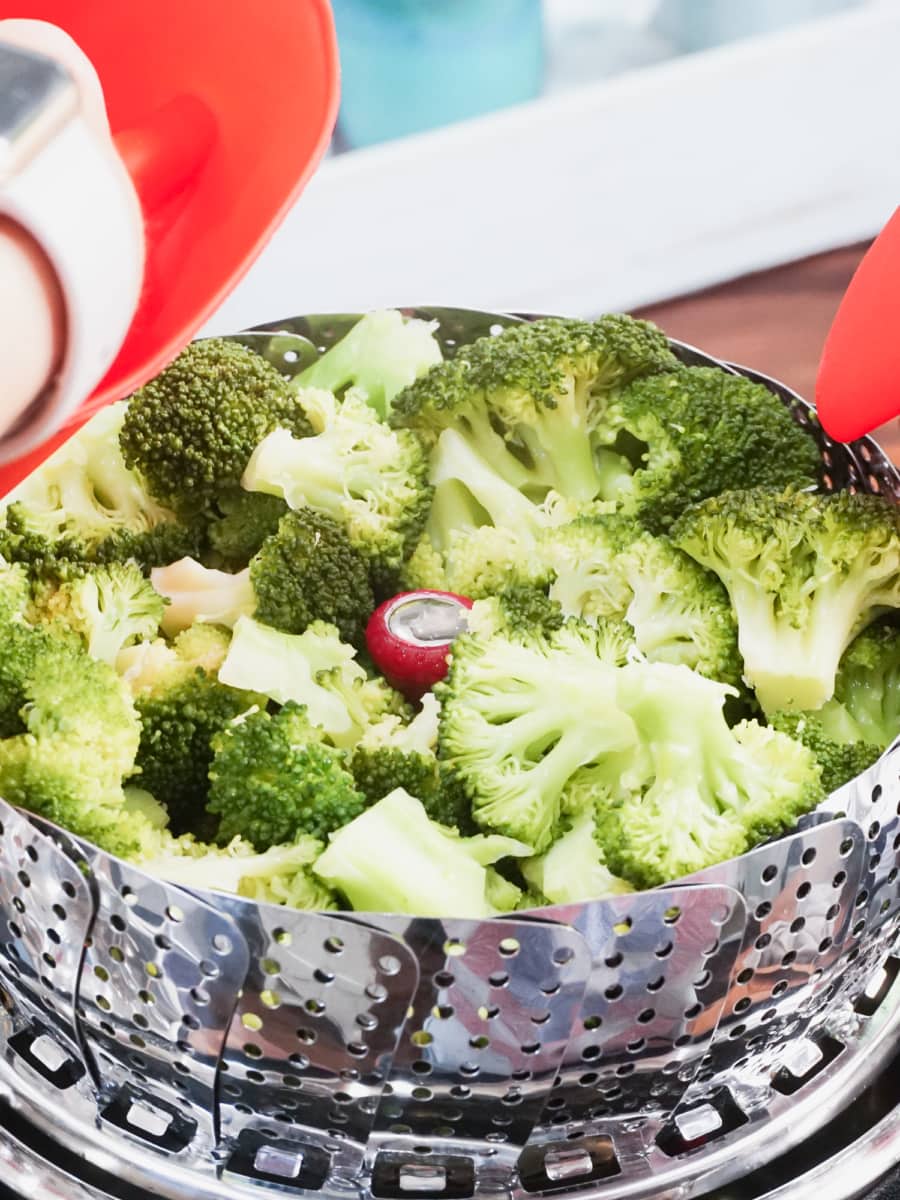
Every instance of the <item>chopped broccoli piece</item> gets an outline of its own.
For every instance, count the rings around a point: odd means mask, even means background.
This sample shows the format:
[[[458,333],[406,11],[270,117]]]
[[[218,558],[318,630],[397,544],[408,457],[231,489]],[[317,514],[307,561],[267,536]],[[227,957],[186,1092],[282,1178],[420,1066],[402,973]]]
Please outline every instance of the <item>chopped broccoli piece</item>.
[[[306,835],[322,839],[356,817],[365,808],[366,798],[356,789],[352,775],[345,768],[343,754],[322,742],[322,731],[311,723],[303,707],[290,702],[274,715],[260,709],[242,714],[214,736],[207,810],[219,818],[218,840],[226,843],[236,836],[247,836],[257,849],[265,850],[280,843],[294,842]]]
[[[602,630],[572,624],[545,638],[537,634],[517,642],[500,634],[485,639],[466,635],[454,642],[448,679],[435,689],[442,702],[439,753],[454,777],[470,798],[475,823],[531,844],[537,853],[545,851],[556,835],[564,790],[574,772],[605,754],[630,749],[638,739],[633,721],[616,706],[616,669],[627,640]]]
[[[394,431],[380,421],[361,392],[351,389],[340,402],[329,392],[309,388],[296,394],[315,432],[313,437],[296,438],[285,428],[277,428],[258,444],[241,480],[245,489],[282,497],[292,509],[310,508],[329,516],[344,527],[352,545],[368,560],[376,583],[382,590],[393,586],[403,563],[422,530],[430,497],[426,480],[427,463],[417,437],[408,431]]]
[[[574,820],[570,828],[563,832],[544,854],[524,861],[521,866],[523,875],[533,891],[532,901],[536,895],[541,898],[543,904],[570,904],[585,900],[600,899],[633,891],[632,885],[612,874],[606,865],[603,853],[594,837],[594,817],[591,811]]]
[[[513,640],[537,633],[549,635],[560,629],[566,623],[561,606],[537,587],[526,585],[513,585],[488,598],[477,600],[467,616],[467,632],[485,638],[500,634],[508,635]]]
[[[0,556],[0,637],[8,624],[21,622],[31,599],[31,589],[28,573],[22,565],[17,563],[7,563]]]
[[[565,614],[589,620],[610,617],[624,620],[633,628],[637,647],[650,661],[681,663],[719,681],[739,684],[743,667],[737,645],[737,628],[728,597],[720,581],[664,537],[656,538],[629,519],[612,517],[580,518],[543,539],[539,552],[553,572],[549,594]]]
[[[398,787],[419,798],[432,819],[451,824],[442,806],[436,746],[438,733],[439,705],[433,693],[429,692],[423,697],[421,711],[406,724],[399,714],[389,713],[366,729],[353,751],[350,767],[357,787],[371,804]]]
[[[846,722],[852,723],[853,737],[883,749],[888,747],[900,733],[900,629],[885,621],[878,621],[858,635],[844,653],[837,672],[834,698],[819,711],[825,731],[843,741],[840,731]]]
[[[167,601],[162,620],[162,630],[171,637],[195,625],[204,624],[233,627],[240,617],[254,613],[257,602],[248,567],[234,574],[204,566],[190,556],[151,571],[151,580],[155,591]]]
[[[423,916],[477,918],[498,915],[489,898],[488,866],[504,856],[526,856],[530,848],[505,836],[462,838],[454,831],[430,821],[421,802],[397,788],[331,837],[328,847],[313,866],[314,873],[334,890],[345,896],[352,908],[358,911],[408,913]]]
[[[350,748],[358,742],[364,730],[387,713],[406,711],[405,701],[380,678],[370,679],[355,658],[355,649],[341,641],[335,627],[316,621],[300,635],[287,634],[242,616],[236,624],[227,656],[219,672],[219,680],[227,685],[248,690],[255,689],[280,704],[293,701],[306,707],[310,720],[324,730],[329,740],[341,748]]]
[[[335,896],[310,872],[312,865],[321,852],[323,844],[310,837],[305,837],[292,844],[274,846],[262,853],[257,853],[248,841],[237,837],[225,847],[210,846],[189,837],[174,839],[170,837],[141,859],[139,864],[145,872],[184,887],[234,893],[259,902],[276,904],[307,911],[328,911],[338,907]]]
[[[280,520],[289,510],[285,502],[279,497],[237,488],[219,495],[215,502],[215,513],[206,528],[206,539],[210,547],[204,560],[205,565],[238,569],[244,567],[259,550],[266,539],[277,531]]]
[[[595,799],[595,837],[611,872],[644,889],[670,882],[746,851],[758,842],[791,829],[802,814],[812,809],[823,797],[819,766],[809,749],[780,732],[749,720],[729,729],[723,713],[723,701],[731,690],[684,667],[660,663],[631,663],[619,671],[617,701],[633,720],[639,741],[637,751],[628,757],[590,767]]]
[[[303,409],[278,371],[253,351],[237,343],[218,339],[193,342],[158,376],[143,386],[130,400],[118,440],[127,465],[140,471],[156,499],[182,515],[214,514],[218,497],[233,494],[256,446],[276,427],[303,437],[312,432]]]
[[[140,476],[126,467],[117,441],[128,407],[124,402],[103,408],[4,499],[5,527],[0,533],[0,547],[7,558],[27,564],[36,577],[45,572],[59,576],[64,563],[111,562],[133,558],[146,567],[197,551],[199,534],[195,528],[177,521],[173,513],[151,498]]]
[[[880,497],[839,492],[827,495],[754,489],[721,494],[686,511],[672,530],[673,541],[704,566],[716,572],[728,590],[738,623],[738,638],[746,680],[755,690],[764,712],[815,710],[834,694],[836,672],[842,655],[852,638],[887,608],[900,606],[900,515],[892,503]]]
[[[716,368],[696,367],[637,380],[611,400],[598,439],[605,439],[629,469],[603,497],[617,502],[624,513],[636,515],[652,532],[664,532],[683,508],[724,491],[754,486],[803,488],[816,484],[820,465],[819,451],[812,437],[794,421],[784,404],[764,386]]]
[[[366,623],[375,606],[366,560],[350,543],[342,526],[327,516],[312,509],[304,508],[287,514],[250,563],[250,578],[256,597],[256,619],[288,633],[301,634],[313,621],[320,620],[334,625],[343,640],[357,645],[362,642]]]
[[[811,750],[820,766],[823,786],[826,793],[831,794],[846,783],[860,775],[880,757],[881,747],[863,740],[843,741],[828,734],[820,711],[816,713],[785,712],[772,714],[768,721],[771,726],[800,742]]]
[[[212,824],[205,813],[213,736],[239,715],[266,700],[258,694],[226,687],[215,676],[228,648],[228,633],[211,625],[180,633],[173,646],[159,640],[129,648],[119,655],[118,669],[132,691],[141,721],[140,745],[137,756],[138,783],[166,806],[175,834],[192,833],[208,837]]]
[[[439,323],[407,318],[395,310],[383,310],[365,314],[343,338],[299,376],[301,386],[324,389],[340,396],[351,386],[364,392],[368,402],[382,419],[386,418],[396,395],[442,359],[441,348],[433,335]]]
[[[135,562],[125,562],[92,567],[53,588],[46,587],[39,590],[37,606],[32,608],[32,615],[45,622],[57,622],[83,639],[91,656],[114,667],[120,651],[131,642],[153,638],[157,635],[166,607],[164,598],[154,590]]]

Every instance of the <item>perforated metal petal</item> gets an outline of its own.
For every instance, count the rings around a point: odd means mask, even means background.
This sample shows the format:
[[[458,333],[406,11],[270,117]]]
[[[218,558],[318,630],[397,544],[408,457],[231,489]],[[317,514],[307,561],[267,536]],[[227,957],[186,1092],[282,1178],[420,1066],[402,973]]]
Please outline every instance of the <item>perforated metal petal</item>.
[[[23,815],[0,799],[0,955],[7,998],[5,1002],[7,1045],[36,1071],[59,1088],[72,1085],[85,1069],[74,1018],[75,996],[83,948],[91,925],[95,906],[91,886],[69,857]],[[42,1044],[47,1036],[55,1046]]]
[[[626,1142],[618,1131],[624,1121],[631,1136],[646,1119],[670,1112],[699,1068],[702,1057],[717,1026],[743,936],[746,912],[741,895],[729,886],[699,885],[616,897],[592,904],[554,908],[541,914],[572,924],[586,939],[593,952],[593,967],[581,1015],[533,1140],[545,1141],[588,1132],[615,1136],[620,1156],[627,1156]],[[628,1144],[641,1146],[641,1140],[628,1137]]]
[[[88,846],[85,851],[98,891],[99,904],[77,992],[83,1037],[101,1085],[104,1116],[128,1134],[164,1148],[202,1154],[215,1143],[215,1071],[250,958],[246,944],[232,918],[202,900]]]
[[[326,1150],[332,1176],[353,1178],[362,1166],[364,1150],[401,1029],[418,983],[417,961],[404,943],[389,933],[325,914],[314,914],[221,897],[247,939],[251,951],[249,972],[228,1035],[218,1084],[223,1137],[232,1140],[248,1129],[269,1139],[288,1138]]]
[[[447,1153],[470,1153],[480,1157],[482,1184],[494,1165],[514,1160],[538,1121],[581,1008],[591,965],[591,954],[581,935],[567,926],[513,920],[475,921],[378,918],[406,942],[420,964],[420,982],[375,1121],[378,1149],[408,1149],[416,1144],[441,1145]]]

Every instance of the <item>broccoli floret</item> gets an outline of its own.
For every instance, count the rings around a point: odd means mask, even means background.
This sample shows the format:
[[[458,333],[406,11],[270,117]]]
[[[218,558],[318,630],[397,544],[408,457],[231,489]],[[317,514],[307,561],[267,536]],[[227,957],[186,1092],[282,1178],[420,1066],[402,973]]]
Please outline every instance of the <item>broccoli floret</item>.
[[[580,518],[543,539],[538,553],[553,573],[549,594],[565,614],[589,620],[612,617],[626,621],[633,628],[636,646],[649,660],[684,664],[722,682],[737,684],[741,679],[742,664],[737,645],[737,628],[727,594],[720,581],[665,538],[656,538],[625,517]]]
[[[21,730],[0,740],[0,792],[8,802],[24,807],[115,854],[124,855],[137,851],[145,819],[139,814],[126,812],[123,780],[133,769],[140,736],[139,721],[127,689],[107,664],[91,658],[74,637],[11,625],[2,640],[0,655],[7,707],[15,690],[19,692]]]
[[[126,402],[105,407],[5,498],[5,527],[0,533],[0,547],[7,558],[27,564],[36,577],[45,573],[59,576],[65,563],[110,562],[133,559],[148,567],[197,551],[199,534],[195,527],[177,521],[173,513],[151,498],[140,476],[126,467],[117,441],[127,410]]]
[[[839,740],[845,740],[848,723],[854,737],[885,750],[900,733],[900,629],[885,621],[879,621],[860,633],[848,647],[841,660],[836,678],[835,695],[819,712],[824,729]]]
[[[275,715],[259,710],[248,712],[228,724],[212,740],[214,754],[209,773],[210,785],[207,810],[219,818],[218,840],[226,843],[236,836],[247,836],[257,849],[265,850],[280,843],[294,842],[306,835],[324,840],[327,835],[353,819],[365,808],[366,798],[356,789],[352,775],[345,768],[343,754],[322,742],[322,731],[310,722],[303,707],[289,702]]]
[[[811,750],[820,766],[823,788],[827,794],[831,794],[846,783],[860,775],[880,757],[881,748],[863,740],[844,742],[829,736],[819,713],[798,713],[785,712],[772,714],[768,721],[770,725],[805,745]]]
[[[0,556],[0,636],[7,625],[20,622],[23,618],[31,599],[31,587],[27,571],[21,564],[5,562]]]
[[[314,437],[296,438],[285,428],[276,429],[259,443],[243,475],[244,488],[282,497],[292,509],[310,508],[329,516],[344,527],[352,545],[369,561],[375,583],[382,591],[395,585],[401,567],[421,532],[430,499],[425,455],[414,433],[389,429],[366,403],[365,395],[351,388],[340,402],[329,392],[309,388],[296,394],[314,429]]]
[[[638,740],[634,724],[616,705],[616,670],[628,638],[573,624],[546,638],[536,634],[526,640],[497,635],[486,638],[464,635],[454,643],[447,680],[435,689],[442,703],[439,754],[470,799],[475,823],[531,844],[538,853],[545,851],[556,835],[564,790],[574,772],[605,754],[630,749]]]
[[[610,453],[595,443],[593,437],[611,391],[637,376],[678,367],[663,334],[648,323],[621,316],[606,316],[595,322],[551,319],[513,325],[495,337],[484,337],[460,349],[455,358],[434,368],[396,398],[391,421],[434,437],[447,428],[457,432],[477,458],[490,465],[496,475],[532,501],[539,501],[550,491],[583,502],[605,497],[609,487],[607,476],[618,469]]]
[[[322,728],[331,742],[341,748],[352,748],[369,725],[391,712],[402,714],[408,710],[403,699],[380,678],[370,679],[365,670],[355,659],[356,652],[353,647],[341,641],[336,627],[316,621],[300,635],[287,634],[242,616],[235,625],[227,656],[219,672],[220,682],[247,690],[255,689],[281,705],[291,701],[305,706],[311,721]]]
[[[276,427],[303,437],[313,432],[304,412],[279,372],[253,351],[237,343],[217,338],[192,343],[162,373],[143,387],[130,400],[118,440],[127,465],[140,471],[157,500],[189,518],[199,513],[214,515],[217,498],[234,492],[256,446]]]
[[[57,622],[83,639],[91,656],[114,667],[120,651],[131,642],[154,638],[157,634],[166,608],[165,599],[151,586],[136,563],[126,562],[93,567],[53,588],[40,588],[37,607],[32,609],[32,615],[46,622]]]
[[[618,672],[617,701],[633,721],[638,739],[636,751],[623,760],[597,763],[591,770],[595,799],[595,837],[610,870],[640,888],[657,886],[737,855],[761,841],[791,829],[802,814],[811,810],[824,797],[819,767],[809,749],[780,732],[749,720],[729,729],[723,713],[723,702],[730,689],[683,667],[660,663],[631,663]]]
[[[407,318],[394,310],[383,310],[365,314],[342,339],[299,376],[299,385],[327,390],[339,396],[352,386],[364,391],[368,402],[383,420],[388,415],[395,396],[442,359],[441,349],[433,334],[439,323]]]
[[[260,621],[288,633],[299,634],[318,619],[334,625],[343,640],[355,644],[362,643],[365,626],[375,606],[366,560],[351,544],[342,526],[329,517],[312,509],[305,508],[289,513],[281,520],[276,533],[269,537],[250,564],[250,580],[256,596],[255,616]]]
[[[280,520],[290,510],[281,498],[238,488],[219,495],[215,502],[215,512],[206,529],[206,538],[209,548],[204,559],[204,565],[232,569],[242,569],[259,550],[266,539],[277,531]]]
[[[274,846],[262,853],[257,853],[248,841],[237,837],[225,847],[207,845],[188,836],[177,839],[169,837],[140,859],[139,865],[147,873],[184,887],[234,893],[262,903],[271,903],[308,911],[326,911],[338,908],[335,896],[311,872],[311,866],[322,851],[322,843],[307,836],[292,844]]]
[[[423,698],[421,711],[407,724],[398,714],[388,714],[367,728],[354,749],[350,767],[357,787],[371,804],[376,802],[398,787],[419,798],[425,807],[429,817],[442,823],[455,824],[448,816],[440,796],[440,784],[436,748],[440,705],[433,693],[427,692]]]
[[[632,885],[612,874],[606,865],[604,856],[594,837],[594,817],[591,811],[576,819],[543,855],[524,860],[521,865],[522,872],[532,891],[530,906],[535,906],[533,900],[538,897],[543,904],[568,904],[586,900],[600,899],[633,891]]]
[[[218,682],[216,674],[228,648],[228,635],[224,630],[209,625],[184,632],[172,646],[160,640],[126,649],[119,657],[118,669],[132,691],[141,721],[141,737],[136,763],[138,782],[168,809],[172,828],[177,835],[188,832],[208,837],[212,825],[205,812],[213,736],[237,716],[266,700],[255,693],[233,689]]]
[[[713,367],[695,367],[668,374],[639,379],[616,396],[607,408],[599,438],[629,466],[603,498],[616,501],[624,513],[637,516],[653,532],[664,532],[683,508],[723,491],[755,486],[804,488],[816,483],[820,466],[819,451],[811,436],[794,421],[784,404],[764,386]]]
[[[488,598],[477,600],[467,616],[467,632],[485,638],[500,634],[506,635],[514,640],[537,633],[547,635],[553,634],[565,624],[565,617],[560,605],[539,588],[527,585],[513,585]]]
[[[764,712],[815,710],[832,697],[839,660],[852,638],[886,609],[900,605],[900,514],[891,502],[873,495],[792,493],[755,489],[721,494],[687,510],[672,529],[673,541],[701,564],[717,573],[728,591],[738,622],[738,639],[746,680],[755,690]]]
[[[313,872],[331,888],[343,895],[356,911],[408,913],[423,916],[477,918],[498,915],[488,896],[489,882],[487,867],[503,856],[527,856],[530,848],[509,838],[495,836],[466,838],[429,820],[421,802],[398,788],[333,835],[327,848],[314,865]]]
[[[155,591],[167,601],[161,624],[164,632],[170,637],[200,623],[231,628],[241,616],[253,614],[257,602],[248,567],[233,574],[213,568],[207,568],[190,556],[151,571],[151,581]]]

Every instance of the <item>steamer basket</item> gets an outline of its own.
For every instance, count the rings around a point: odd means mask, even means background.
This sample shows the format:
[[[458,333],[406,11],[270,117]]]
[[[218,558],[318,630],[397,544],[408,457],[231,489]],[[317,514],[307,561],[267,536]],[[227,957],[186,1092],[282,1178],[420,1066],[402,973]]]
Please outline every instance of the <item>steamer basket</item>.
[[[662,889],[480,922],[359,914],[310,914],[168,885],[0,802],[0,1100],[90,1166],[159,1196],[211,1198],[311,1192],[330,1197],[507,1196],[565,1192],[612,1197],[699,1195],[761,1165],[816,1131],[857,1096],[896,1049],[900,842],[898,742],[868,772],[836,793],[789,836]],[[823,486],[900,496],[900,475],[869,438],[848,446],[830,443],[804,400],[779,383],[673,342],[679,358],[748,375],[773,390],[821,446]],[[238,335],[290,376],[348,331],[358,316],[301,317]],[[407,311],[438,321],[444,352],[524,318],[451,309]]]

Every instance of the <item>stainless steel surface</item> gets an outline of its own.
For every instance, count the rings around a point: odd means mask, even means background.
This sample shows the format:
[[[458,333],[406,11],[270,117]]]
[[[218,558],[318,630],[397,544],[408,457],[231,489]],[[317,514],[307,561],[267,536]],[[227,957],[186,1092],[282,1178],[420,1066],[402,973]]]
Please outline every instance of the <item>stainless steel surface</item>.
[[[523,1199],[528,1192],[578,1187],[582,1196],[692,1197],[722,1186],[801,1143],[855,1098],[894,1056],[900,1028],[899,990],[872,982],[896,974],[900,782],[893,748],[867,774],[839,792],[792,835],[662,890],[479,922],[342,914],[309,914],[166,886],[0,804],[0,963],[8,1001],[1,1027],[0,1092],[33,1130],[147,1192],[171,1198],[258,1195],[261,1185],[339,1196],[493,1193]],[[900,497],[900,477],[872,441],[832,446],[799,396],[765,380],[821,445],[825,486],[850,486]],[[357,316],[296,318],[238,336],[291,376],[346,332]],[[518,317],[430,308],[404,311],[438,321],[446,352],[475,336],[497,332]],[[54,1044],[81,1075],[62,1089],[21,1050],[33,1045],[51,1063]],[[77,916],[62,957],[45,948],[51,932]],[[69,881],[78,901],[58,917],[56,890]],[[40,979],[45,952],[56,962],[55,994]],[[712,362],[696,349],[675,345],[684,362]]]

